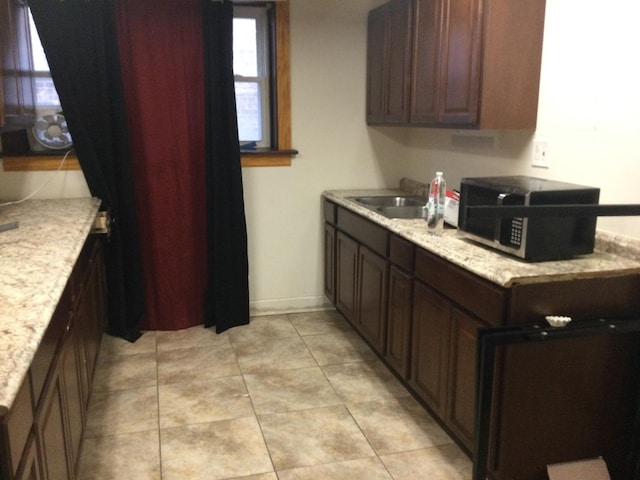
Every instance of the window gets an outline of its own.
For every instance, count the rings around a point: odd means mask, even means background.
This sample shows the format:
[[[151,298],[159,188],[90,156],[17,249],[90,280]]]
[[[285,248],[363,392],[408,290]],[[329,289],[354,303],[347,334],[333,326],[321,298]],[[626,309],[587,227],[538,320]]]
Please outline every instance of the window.
[[[9,124],[16,122],[33,121],[36,115],[59,112],[60,108],[60,102],[49,71],[48,63],[30,12],[28,7],[18,2],[4,2],[0,18],[3,32],[1,42],[5,46],[3,62],[3,84],[6,120]]]
[[[291,148],[291,124],[289,38],[289,0],[281,0],[276,2],[247,3],[238,5],[237,20],[249,18],[256,21],[256,46],[247,49],[256,52],[256,64],[263,63],[250,72],[238,67],[236,84],[241,95],[237,96],[242,103],[239,109],[239,128],[242,132],[243,144],[255,141],[257,149],[249,151],[242,149],[242,166],[287,166],[291,164],[291,157],[298,152]],[[2,65],[5,75],[0,93],[5,101],[5,112],[12,115],[20,109],[24,113],[31,104],[31,121],[33,121],[35,110],[34,98],[38,99],[43,108],[60,108],[47,65],[46,72],[41,61],[45,60],[41,47],[31,47],[33,51],[29,55],[29,67],[8,69],[6,63]],[[0,1],[0,45],[14,44],[20,31],[24,40],[16,48],[22,48],[13,58],[24,58],[24,43],[34,45],[39,42],[32,41],[29,17],[23,14],[29,10],[16,2]],[[45,170],[58,168],[59,160],[40,157],[3,158],[3,170]],[[26,93],[28,101],[7,101],[19,91]],[[10,29],[4,27],[17,18],[16,13],[8,10],[16,8],[23,12],[20,22],[13,22]],[[79,168],[77,161],[71,161],[64,168]],[[0,98],[0,125],[3,117],[2,102]],[[27,72],[18,81],[16,72]],[[28,88],[24,88],[24,79],[28,79]],[[245,10],[253,11],[253,15],[246,15]],[[257,9],[263,12],[255,14]]]
[[[289,5],[288,0],[275,1],[277,2],[245,3],[237,3],[235,13],[236,21],[250,19],[256,18],[255,29],[256,40],[254,44],[252,29],[248,35],[250,47],[246,47],[246,51],[255,52],[255,58],[251,54],[249,63],[256,66],[254,70],[245,69],[244,62],[235,58],[238,55],[245,55],[239,42],[237,47],[234,38],[234,72],[236,76],[237,98],[241,144],[256,140],[250,140],[251,134],[244,132],[253,132],[253,137],[259,133],[270,142],[268,146],[262,146],[256,141],[256,151],[249,151],[243,147],[242,158],[242,166],[291,166],[291,157],[298,153],[291,146],[290,60]],[[252,84],[252,103],[246,102],[238,94],[241,88]],[[252,76],[256,70],[266,76],[265,80]],[[266,131],[264,123],[258,126],[258,122],[264,122],[266,118],[269,124]],[[265,12],[262,16],[254,12],[261,9]],[[257,38],[265,32],[264,40]],[[265,63],[261,71],[260,62]],[[251,114],[240,110],[247,109]],[[255,14],[248,14],[252,9]],[[238,88],[238,83],[245,83]],[[261,113],[256,113],[259,106]],[[259,25],[266,20],[266,24]],[[236,67],[236,60],[240,64]],[[242,123],[246,121],[247,127]]]
[[[238,126],[241,145],[253,144],[260,148],[271,148],[270,128],[271,118],[271,99],[270,78],[273,67],[270,52],[270,46],[272,38],[270,17],[271,5],[265,6],[235,6],[234,11],[233,34],[233,49],[236,101],[238,116]]]

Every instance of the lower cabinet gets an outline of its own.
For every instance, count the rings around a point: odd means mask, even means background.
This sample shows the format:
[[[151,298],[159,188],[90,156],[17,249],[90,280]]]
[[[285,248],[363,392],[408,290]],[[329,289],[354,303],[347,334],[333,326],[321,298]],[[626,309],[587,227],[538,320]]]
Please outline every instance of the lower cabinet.
[[[455,291],[460,283],[469,291],[485,292],[487,286],[479,280],[474,280],[467,274],[453,269],[417,248],[410,242],[395,235],[379,236],[380,227],[366,223],[364,219],[355,220],[352,213],[331,204],[325,204],[325,285],[333,285],[334,297],[328,296],[335,306],[385,361],[390,368],[403,380],[465,447],[471,450],[473,443],[475,407],[475,374],[477,330],[489,323],[468,313],[469,305],[486,300],[483,293],[477,302],[469,292],[458,302]]]
[[[330,280],[335,277],[335,306],[339,310],[468,453],[473,453],[475,421],[477,344],[479,329],[494,326],[511,326],[538,321],[546,315],[560,312],[579,321],[640,313],[640,275],[628,273],[623,275],[518,284],[503,288],[464,269],[341,206],[325,201],[326,232],[335,232],[335,242],[325,242],[328,258],[333,260],[326,273]],[[544,480],[547,464],[600,456],[605,459],[612,478],[629,478],[628,451],[633,442],[631,425],[637,410],[637,363],[640,356],[640,335],[607,336],[501,347],[496,366],[488,464],[491,480]]]
[[[441,419],[462,444],[471,451],[474,439],[476,374],[476,342],[478,329],[488,325],[459,308],[447,298],[417,280],[414,286],[412,345],[413,351],[409,384],[423,400]]]
[[[354,240],[342,232],[338,232],[336,236],[336,307],[372,346],[379,351],[384,351],[386,339],[386,315],[388,271],[388,261],[384,258]]]
[[[106,318],[105,281],[101,238],[91,235],[87,240],[49,324],[47,331],[30,367],[26,380],[8,414],[1,419],[0,432],[0,480],[28,479],[59,480],[74,480],[86,418],[86,413],[95,364]]]

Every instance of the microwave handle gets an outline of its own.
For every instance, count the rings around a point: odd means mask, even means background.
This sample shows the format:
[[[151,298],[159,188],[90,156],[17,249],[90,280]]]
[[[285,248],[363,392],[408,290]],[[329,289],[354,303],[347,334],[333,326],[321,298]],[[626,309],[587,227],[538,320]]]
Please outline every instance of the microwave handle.
[[[498,240],[502,238],[501,233],[503,221],[499,218],[496,218],[494,228],[494,239],[498,239]],[[499,207],[503,206],[505,199],[511,195],[508,193],[500,193],[497,198],[496,203]]]

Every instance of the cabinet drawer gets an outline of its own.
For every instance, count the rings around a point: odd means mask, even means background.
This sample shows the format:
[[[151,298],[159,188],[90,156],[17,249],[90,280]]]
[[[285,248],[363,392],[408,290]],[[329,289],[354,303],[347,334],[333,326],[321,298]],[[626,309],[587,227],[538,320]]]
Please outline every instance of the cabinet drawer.
[[[389,257],[392,263],[407,271],[413,271],[415,252],[415,245],[407,240],[401,238],[395,235],[391,235],[389,248],[390,250]]]
[[[383,256],[388,257],[389,232],[386,229],[373,223],[350,211],[338,206],[337,217],[337,227],[358,241],[366,245],[374,251]]]
[[[327,200],[323,200],[323,214],[325,221],[333,225],[337,224],[336,223],[337,211],[337,205]]]
[[[504,323],[506,307],[506,294],[504,290],[483,280],[435,255],[429,253],[421,249],[417,249],[414,272],[416,277],[445,295],[474,314],[492,325],[500,325]]]

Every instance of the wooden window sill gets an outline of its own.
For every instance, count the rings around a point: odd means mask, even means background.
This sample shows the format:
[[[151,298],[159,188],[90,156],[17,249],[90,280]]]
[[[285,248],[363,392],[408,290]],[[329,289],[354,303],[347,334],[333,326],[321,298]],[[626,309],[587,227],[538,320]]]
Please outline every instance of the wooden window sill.
[[[66,170],[81,170],[76,154],[69,155],[62,166],[60,167],[64,155],[60,154],[30,154],[32,155],[8,156],[1,157],[4,171],[29,171]],[[242,167],[250,167],[291,166],[291,159],[299,151],[290,149],[288,150],[270,150],[245,152],[241,152],[241,163]]]
[[[287,150],[269,150],[241,151],[241,163],[242,167],[253,167],[276,166],[291,166],[291,158],[299,152],[297,150],[289,149]]]
[[[76,154],[69,154],[61,168],[60,166],[65,154],[42,154],[44,155],[30,154],[32,155],[6,156],[2,157],[3,171],[28,171],[51,170],[81,170]]]

